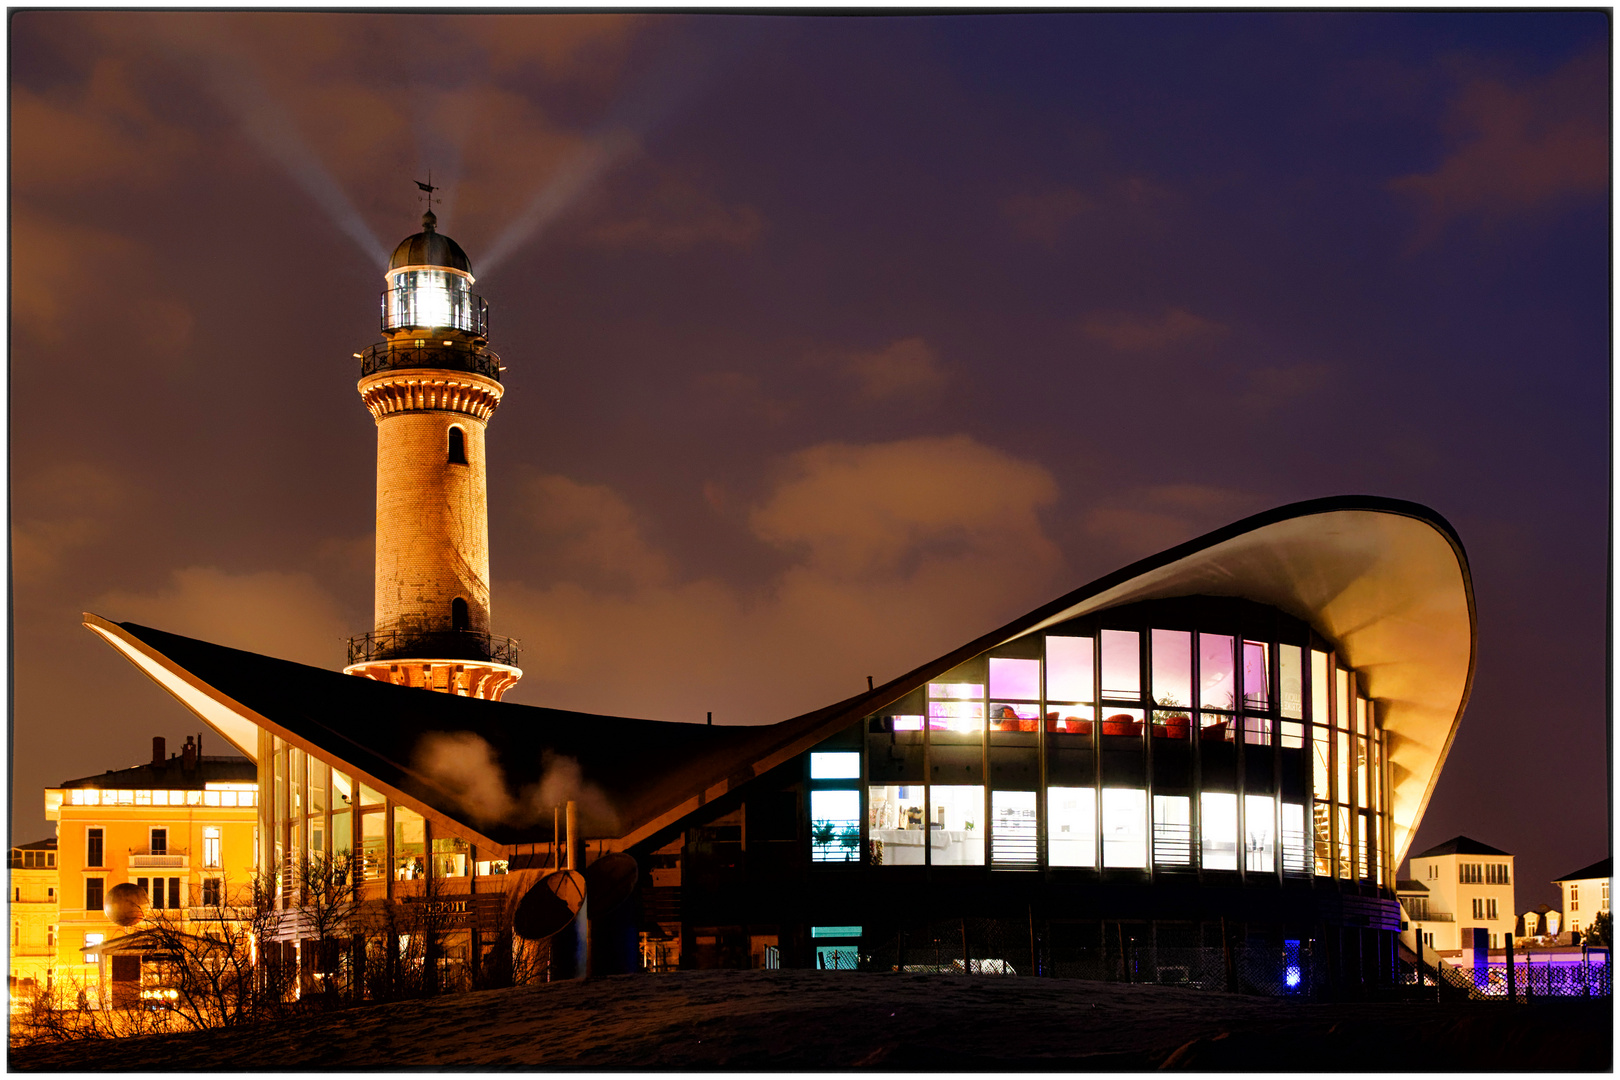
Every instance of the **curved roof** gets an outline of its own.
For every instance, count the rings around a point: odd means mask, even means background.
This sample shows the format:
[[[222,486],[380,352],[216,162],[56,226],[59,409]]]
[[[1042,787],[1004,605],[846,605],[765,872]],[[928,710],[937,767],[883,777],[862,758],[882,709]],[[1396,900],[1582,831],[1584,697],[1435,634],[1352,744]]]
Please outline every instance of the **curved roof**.
[[[459,794],[415,768],[416,742],[430,732],[471,732],[486,740],[514,790],[543,779],[547,755],[570,757],[613,806],[613,821],[589,832],[617,850],[639,843],[982,651],[1081,615],[1147,599],[1203,595],[1242,597],[1271,605],[1308,623],[1336,646],[1362,679],[1388,737],[1396,864],[1403,859],[1434,787],[1469,696],[1475,663],[1475,611],[1466,556],[1454,531],[1437,513],[1418,504],[1369,496],[1344,496],[1291,504],[1240,521],[1100,578],[873,690],[800,717],[755,727],[718,727],[605,717],[463,698],[393,686],[85,615],[85,623],[251,757],[260,726],[302,746],[323,749],[435,816],[468,823]],[[501,845],[549,838],[545,824],[494,824],[475,831]]]
[[[389,272],[406,267],[433,266],[451,268],[471,275],[470,261],[461,247],[452,239],[436,232],[436,216],[429,210],[423,217],[423,231],[401,240],[390,258]]]

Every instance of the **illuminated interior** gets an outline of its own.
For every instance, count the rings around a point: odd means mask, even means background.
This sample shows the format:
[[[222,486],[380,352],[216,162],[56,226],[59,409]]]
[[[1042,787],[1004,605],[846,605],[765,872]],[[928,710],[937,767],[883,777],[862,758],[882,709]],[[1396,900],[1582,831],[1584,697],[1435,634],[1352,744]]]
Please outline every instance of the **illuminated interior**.
[[[1361,680],[1309,626],[1261,605],[1202,597],[1150,602],[1074,620],[1008,642],[946,672],[867,720],[865,814],[855,804],[859,791],[812,792],[812,817],[848,837],[850,817],[864,817],[868,864],[1072,868],[1112,871],[1210,872],[1271,879],[1321,877],[1392,888],[1384,754],[1379,702],[1368,699]],[[856,776],[856,757],[847,754],[816,754],[811,777]],[[855,857],[841,844],[817,861],[846,861]]]
[[[482,335],[487,332],[487,314],[482,300],[471,291],[472,278],[444,267],[394,270],[390,275],[390,288],[383,293],[383,326],[386,331],[406,328],[455,329]]]

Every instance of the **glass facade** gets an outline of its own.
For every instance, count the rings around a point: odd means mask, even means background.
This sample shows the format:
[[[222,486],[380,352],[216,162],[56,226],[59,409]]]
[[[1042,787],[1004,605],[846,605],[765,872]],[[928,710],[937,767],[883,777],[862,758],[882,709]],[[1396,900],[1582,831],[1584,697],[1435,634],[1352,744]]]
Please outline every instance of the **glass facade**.
[[[1387,807],[1381,777],[1383,734],[1358,678],[1305,625],[1257,605],[1198,598],[1142,604],[1080,619],[1005,643],[938,676],[866,721],[865,783],[838,793],[812,792],[813,856],[817,862],[858,860],[857,845],[839,841],[852,816],[866,828],[865,861],[871,865],[988,866],[993,869],[1055,868],[1288,879],[1328,878],[1386,886]],[[849,751],[813,755],[811,776],[855,777],[863,767]]]

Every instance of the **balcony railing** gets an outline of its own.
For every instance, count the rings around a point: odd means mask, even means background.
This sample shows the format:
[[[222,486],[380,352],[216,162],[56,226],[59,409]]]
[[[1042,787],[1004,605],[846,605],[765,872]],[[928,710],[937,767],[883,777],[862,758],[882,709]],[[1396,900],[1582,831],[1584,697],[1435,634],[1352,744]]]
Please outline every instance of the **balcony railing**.
[[[348,640],[348,665],[398,659],[427,659],[488,661],[516,667],[520,643],[512,638],[468,631],[410,632],[406,631],[374,631]]]
[[[437,343],[429,344],[425,343],[420,347],[395,347],[386,342],[379,342],[369,346],[359,354],[362,378],[380,371],[417,368],[434,368],[474,372],[499,382],[503,368],[499,355],[487,349]]]
[[[129,865],[132,869],[145,868],[186,868],[188,861],[188,853],[185,849],[171,848],[166,851],[154,852],[148,848],[132,849],[129,854]]]

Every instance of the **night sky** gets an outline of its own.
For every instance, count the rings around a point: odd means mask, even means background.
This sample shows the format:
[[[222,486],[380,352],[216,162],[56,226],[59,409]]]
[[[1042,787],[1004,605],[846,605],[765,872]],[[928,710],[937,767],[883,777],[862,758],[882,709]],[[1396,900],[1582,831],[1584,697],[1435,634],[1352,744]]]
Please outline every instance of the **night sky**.
[[[65,11],[10,16],[11,309],[10,434],[14,641],[13,842],[46,836],[42,786],[146,760],[153,734],[176,744],[204,726],[80,624],[81,610],[331,668],[344,663],[343,638],[371,629],[375,440],[351,355],[374,340],[387,251],[420,226],[419,178],[443,185],[438,225],[468,250],[508,374],[489,438],[494,631],[522,639],[525,678],[507,700],[622,715],[735,724],[775,721],[865,690],[1124,564],[1263,509],[1321,495],[1368,493],[1424,502],[1452,521],[1471,557],[1480,635],[1474,693],[1413,851],[1462,833],[1517,854],[1520,910],[1557,898],[1547,880],[1608,853],[1605,646],[1610,431],[1609,24],[1604,12],[1160,13],[902,17],[92,13]]]

